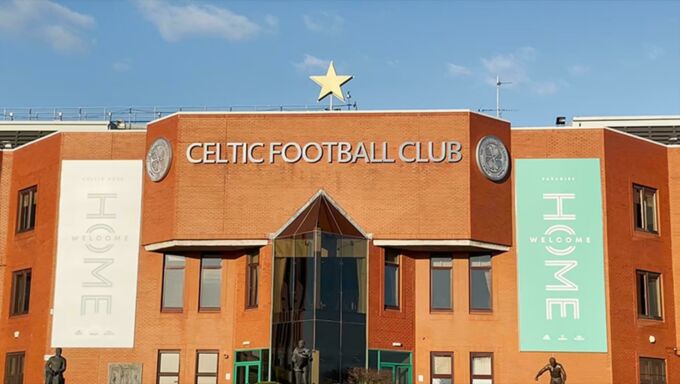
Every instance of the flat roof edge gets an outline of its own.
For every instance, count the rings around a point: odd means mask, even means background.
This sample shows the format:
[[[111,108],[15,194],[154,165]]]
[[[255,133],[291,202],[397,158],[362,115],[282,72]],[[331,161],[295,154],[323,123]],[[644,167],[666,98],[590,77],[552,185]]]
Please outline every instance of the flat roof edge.
[[[490,115],[468,109],[404,109],[398,110],[353,110],[331,111],[322,110],[302,111],[178,111],[151,121],[146,124],[149,125],[177,116],[186,115],[278,115],[315,115],[324,114],[328,115],[351,114],[389,114],[412,113],[468,113],[477,115],[508,123],[510,124],[510,121]]]

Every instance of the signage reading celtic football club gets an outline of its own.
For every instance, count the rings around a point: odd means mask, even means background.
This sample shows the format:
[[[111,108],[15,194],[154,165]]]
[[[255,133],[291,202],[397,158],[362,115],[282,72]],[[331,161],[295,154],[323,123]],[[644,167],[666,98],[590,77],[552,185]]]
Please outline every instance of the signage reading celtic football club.
[[[604,282],[602,202],[599,159],[529,159],[516,161],[516,212],[518,275],[520,351],[607,352],[606,312]]]
[[[251,143],[243,142],[228,142],[224,143],[208,142],[195,142],[188,145],[185,151],[187,161],[196,164],[254,164],[295,163],[299,162],[314,163],[322,162],[333,163],[394,163],[398,161],[404,163],[456,163],[462,159],[462,146],[459,141],[452,140],[435,142],[405,141],[393,149],[388,142],[354,142],[332,141],[300,143],[296,142],[272,142],[268,143],[260,142]]]

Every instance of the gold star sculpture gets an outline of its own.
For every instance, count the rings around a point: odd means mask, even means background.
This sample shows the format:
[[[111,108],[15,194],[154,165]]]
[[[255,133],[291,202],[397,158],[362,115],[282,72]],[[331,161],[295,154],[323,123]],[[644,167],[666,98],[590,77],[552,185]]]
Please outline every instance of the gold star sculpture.
[[[351,80],[354,76],[341,75],[337,75],[332,60],[325,76],[310,76],[310,79],[317,83],[321,88],[318,99],[320,101],[329,95],[334,96],[344,102],[344,97],[341,88],[341,86]]]

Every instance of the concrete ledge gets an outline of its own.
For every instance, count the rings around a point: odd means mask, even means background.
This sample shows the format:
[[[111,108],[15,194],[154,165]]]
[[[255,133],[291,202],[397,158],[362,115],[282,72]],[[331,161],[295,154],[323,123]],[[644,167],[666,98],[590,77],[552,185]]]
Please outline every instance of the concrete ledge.
[[[384,247],[392,247],[418,251],[478,251],[507,252],[510,248],[510,246],[467,239],[424,240],[416,239],[408,239],[380,240],[376,239],[372,241],[374,245]]]
[[[163,253],[161,252],[193,251],[209,251],[234,250],[264,246],[268,244],[268,240],[264,239],[217,239],[213,240],[172,240],[148,244],[144,246],[146,251]]]

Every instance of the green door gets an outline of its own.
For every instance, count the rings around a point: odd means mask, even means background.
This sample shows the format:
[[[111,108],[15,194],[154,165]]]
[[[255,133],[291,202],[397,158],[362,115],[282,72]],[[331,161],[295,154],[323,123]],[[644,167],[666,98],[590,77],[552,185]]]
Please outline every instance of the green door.
[[[255,362],[239,363],[235,363],[234,378],[234,384],[255,384],[261,381],[261,366],[259,362]]]
[[[380,371],[387,371],[391,372],[392,382],[394,384],[412,384],[411,366],[412,365],[408,364],[380,363]]]
[[[268,367],[269,349],[257,349],[255,350],[239,350],[235,351],[234,375],[233,380],[233,384],[255,384],[262,381],[267,381],[268,375]]]

